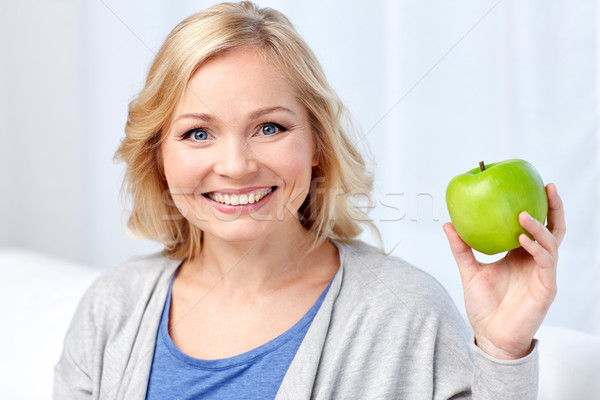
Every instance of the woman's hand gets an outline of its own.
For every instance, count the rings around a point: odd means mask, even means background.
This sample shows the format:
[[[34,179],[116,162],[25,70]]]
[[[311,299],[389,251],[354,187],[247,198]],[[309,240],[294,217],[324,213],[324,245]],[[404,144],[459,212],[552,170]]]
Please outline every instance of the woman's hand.
[[[549,205],[546,227],[523,211],[519,216],[520,225],[536,240],[531,240],[524,233],[518,238],[522,247],[509,251],[505,257],[493,263],[487,264],[479,263],[474,256],[472,249],[461,240],[450,222],[443,225],[460,272],[464,291],[466,312],[474,331],[477,346],[491,356],[501,359],[514,359],[523,357],[530,352],[533,338],[541,324],[556,294],[556,272],[558,257],[558,249],[566,230],[563,206],[554,184],[547,184],[546,189]]]

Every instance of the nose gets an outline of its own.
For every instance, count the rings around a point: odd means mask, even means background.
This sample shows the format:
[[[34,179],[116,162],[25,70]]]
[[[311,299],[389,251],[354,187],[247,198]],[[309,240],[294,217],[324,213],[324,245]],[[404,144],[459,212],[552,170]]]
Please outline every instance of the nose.
[[[223,138],[219,144],[219,151],[217,155],[217,159],[215,163],[214,170],[217,174],[235,179],[241,178],[248,174],[257,171],[257,160],[248,143],[237,135],[228,135]]]

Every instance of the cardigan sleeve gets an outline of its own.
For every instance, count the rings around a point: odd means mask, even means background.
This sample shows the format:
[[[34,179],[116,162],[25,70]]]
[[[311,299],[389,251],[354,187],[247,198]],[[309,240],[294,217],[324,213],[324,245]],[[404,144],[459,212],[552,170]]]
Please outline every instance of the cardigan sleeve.
[[[474,341],[470,342],[474,355],[474,366],[472,387],[473,399],[480,400],[493,399],[520,400],[537,399],[539,375],[539,355],[537,341],[535,339],[532,351],[526,356],[516,360],[502,360],[496,359],[490,356],[475,345]]]
[[[63,350],[59,360],[55,367],[54,372],[53,391],[52,400],[72,399],[81,400],[93,398],[93,383],[88,356],[91,352],[89,350],[92,340],[92,331],[93,323],[91,307],[90,295],[88,291],[81,301],[72,320],[64,340]]]

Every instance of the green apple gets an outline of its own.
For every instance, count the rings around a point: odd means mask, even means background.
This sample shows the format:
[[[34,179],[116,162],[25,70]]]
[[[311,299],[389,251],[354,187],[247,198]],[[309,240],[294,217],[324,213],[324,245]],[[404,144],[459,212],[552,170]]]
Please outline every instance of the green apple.
[[[481,161],[480,166],[453,178],[448,185],[446,192],[446,202],[451,220],[458,234],[464,242],[477,251],[490,255],[520,247],[518,239],[519,235],[526,232],[518,223],[518,215],[525,210],[534,218],[544,224],[548,210],[548,202],[544,184],[536,169],[527,160],[511,159],[486,165]]]

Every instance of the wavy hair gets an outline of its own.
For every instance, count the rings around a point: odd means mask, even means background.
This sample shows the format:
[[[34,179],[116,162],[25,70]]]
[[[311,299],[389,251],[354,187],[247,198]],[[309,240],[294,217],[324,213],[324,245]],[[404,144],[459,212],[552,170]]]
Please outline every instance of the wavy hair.
[[[285,77],[294,89],[298,100],[307,110],[319,163],[313,170],[311,189],[299,211],[299,220],[314,235],[313,249],[329,237],[344,242],[350,241],[363,232],[360,223],[368,225],[376,234],[381,244],[379,232],[367,215],[352,202],[353,195],[359,194],[370,198],[373,180],[360,153],[356,150],[347,132],[347,121],[345,107],[328,82],[316,57],[283,14],[270,8],[260,8],[251,2],[245,1],[237,3],[222,3],[194,14],[178,24],[168,36],[153,61],[143,89],[130,103],[124,138],[114,158],[126,163],[124,190],[131,197],[132,205],[128,226],[135,235],[162,242],[165,256],[178,259],[192,258],[200,251],[202,231],[183,217],[175,206],[165,177],[160,149],[164,131],[168,126],[169,120],[193,73],[209,59],[231,49],[249,46],[260,49]]]

